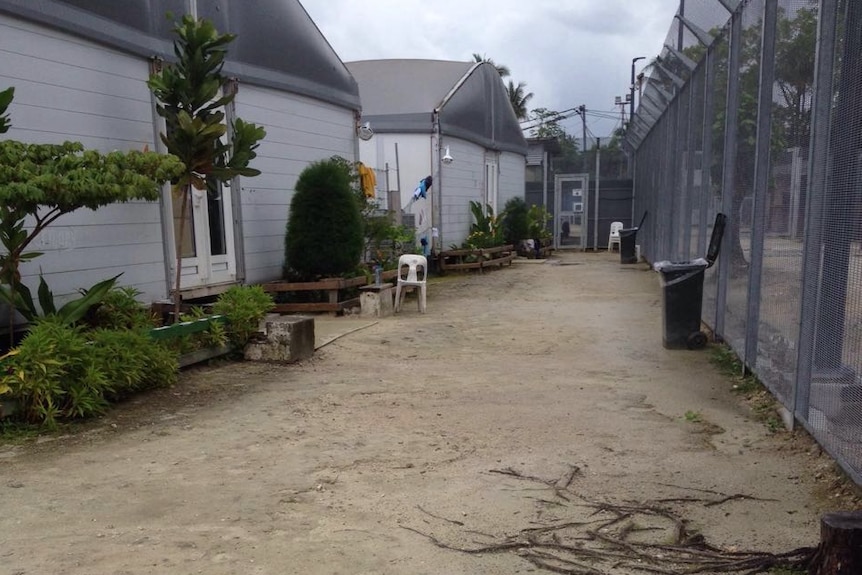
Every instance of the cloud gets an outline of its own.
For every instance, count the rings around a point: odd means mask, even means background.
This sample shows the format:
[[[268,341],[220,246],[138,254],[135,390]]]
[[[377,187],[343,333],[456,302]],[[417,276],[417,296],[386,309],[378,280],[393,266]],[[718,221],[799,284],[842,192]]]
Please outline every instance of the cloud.
[[[343,61],[386,58],[421,58],[468,61],[476,52],[510,68],[513,80],[527,82],[527,90],[536,94],[529,106],[560,110],[584,104],[589,110],[614,111],[614,96],[623,96],[629,90],[631,58],[638,56],[653,57],[659,53],[672,22],[679,0],[537,0],[514,2],[509,0],[307,0],[301,0],[304,6]],[[591,130],[601,136],[609,134],[616,122],[593,117]]]

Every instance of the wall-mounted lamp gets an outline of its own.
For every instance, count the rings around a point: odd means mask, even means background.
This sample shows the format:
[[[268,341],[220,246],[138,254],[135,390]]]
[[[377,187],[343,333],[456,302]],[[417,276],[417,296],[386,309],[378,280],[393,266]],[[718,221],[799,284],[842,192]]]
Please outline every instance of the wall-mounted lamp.
[[[451,156],[449,146],[445,146],[444,154],[442,158],[442,162],[447,165],[451,164],[454,160],[455,159]]]
[[[368,141],[373,137],[374,133],[370,126],[370,122],[366,122],[358,128],[357,133],[359,138],[364,141]]]

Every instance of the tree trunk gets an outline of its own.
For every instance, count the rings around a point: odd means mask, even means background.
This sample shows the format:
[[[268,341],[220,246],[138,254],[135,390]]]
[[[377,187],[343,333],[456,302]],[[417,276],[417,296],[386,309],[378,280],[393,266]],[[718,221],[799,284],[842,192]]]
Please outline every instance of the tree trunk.
[[[187,212],[187,207],[191,190],[190,184],[183,187],[182,196],[182,202],[179,235],[175,240],[176,248],[176,267],[174,293],[174,315],[173,322],[177,324],[180,320],[181,310],[181,294],[180,296],[181,282],[182,262],[184,243],[184,235]]]
[[[839,512],[824,514],[821,519],[821,542],[809,568],[808,575],[857,575],[862,573],[862,512]]]

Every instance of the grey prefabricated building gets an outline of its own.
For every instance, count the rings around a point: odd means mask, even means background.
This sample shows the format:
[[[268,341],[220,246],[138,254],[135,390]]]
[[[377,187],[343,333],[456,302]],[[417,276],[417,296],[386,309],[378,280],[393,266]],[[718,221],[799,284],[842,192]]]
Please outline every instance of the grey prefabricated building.
[[[397,178],[389,177],[390,189],[399,189],[402,207],[408,205],[417,182],[431,174],[434,180],[430,204],[420,208],[416,231],[422,236],[433,226],[439,230],[438,246],[445,249],[466,239],[472,222],[469,201],[491,204],[497,214],[511,197],[524,198],[527,145],[501,79],[495,67],[488,63],[401,59],[346,62],[347,67],[359,84],[363,107],[361,123],[368,122],[375,135],[370,141],[360,143],[360,160],[378,172],[398,166]],[[449,164],[443,161],[447,149],[453,161]]]
[[[264,126],[267,132],[253,166],[263,171],[259,177],[235,180],[216,197],[197,198],[195,210],[197,256],[183,263],[183,289],[189,296],[215,293],[237,283],[254,283],[276,279],[281,275],[285,226],[295,181],[300,171],[311,162],[336,155],[356,160],[356,121],[360,108],[358,85],[297,0],[260,0],[242,3],[217,0],[0,0],[0,88],[15,86],[15,98],[10,109],[12,128],[4,137],[34,143],[57,143],[69,139],[101,151],[159,148],[159,120],[146,82],[154,59],[173,60],[173,23],[165,15],[190,13],[211,20],[220,32],[236,33],[223,73],[237,81],[237,98],[227,113]],[[108,206],[96,212],[81,210],[62,218],[40,235],[34,248],[45,254],[22,269],[25,282],[33,287],[40,268],[56,294],[67,294],[123,271],[120,283],[137,288],[145,301],[165,299],[171,291],[174,247],[170,192],[166,189],[162,203],[138,202]]]

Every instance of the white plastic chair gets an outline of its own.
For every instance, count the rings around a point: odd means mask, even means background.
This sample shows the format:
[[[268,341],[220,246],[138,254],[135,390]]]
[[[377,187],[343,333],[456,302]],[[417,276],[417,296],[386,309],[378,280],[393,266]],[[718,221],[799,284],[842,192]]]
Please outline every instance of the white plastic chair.
[[[617,249],[620,249],[621,245],[619,230],[624,228],[623,222],[615,221],[610,224],[610,231],[608,245],[608,251],[613,251],[613,246],[616,245]]]
[[[425,257],[421,255],[406,254],[399,256],[397,281],[395,299],[395,313],[399,312],[406,292],[403,288],[414,287],[418,290],[418,303],[420,313],[424,313],[426,309],[426,290],[427,268],[427,261]],[[402,270],[405,266],[407,269],[406,277],[402,277]],[[418,270],[421,266],[421,272]]]

